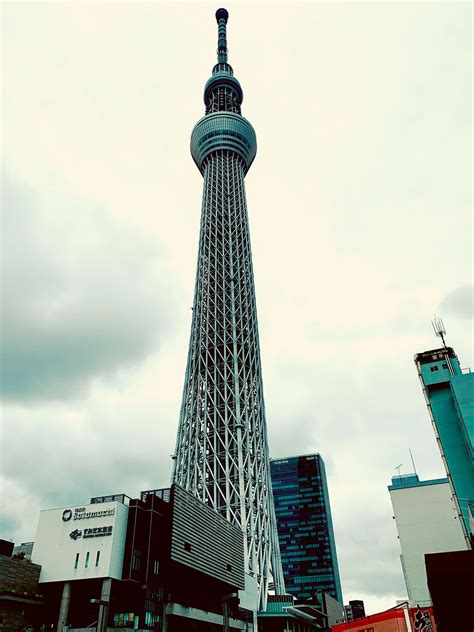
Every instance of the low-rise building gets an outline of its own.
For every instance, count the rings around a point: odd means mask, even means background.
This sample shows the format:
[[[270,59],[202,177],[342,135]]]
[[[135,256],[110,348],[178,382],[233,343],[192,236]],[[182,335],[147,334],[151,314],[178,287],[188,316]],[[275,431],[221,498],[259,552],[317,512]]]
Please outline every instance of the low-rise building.
[[[434,620],[432,608],[412,608],[397,606],[397,607],[352,621],[333,626],[332,632],[347,632],[351,631],[356,632],[436,632],[437,628]]]
[[[10,547],[3,549],[6,554],[0,554],[0,629],[4,632],[16,632],[29,625],[34,627],[38,624],[43,604],[43,597],[38,583],[41,567],[25,559],[11,556],[13,549],[13,543]]]
[[[268,595],[267,611],[258,613],[258,628],[259,632],[329,632],[331,628],[328,626],[326,614],[318,608],[316,604],[298,604],[293,595]]]
[[[346,617],[346,621],[352,621],[360,618],[365,617],[365,611],[364,602],[361,600],[351,600],[348,605],[345,605],[344,608]]]
[[[244,544],[242,531],[178,485],[173,485],[171,489],[145,491],[135,500],[123,495],[92,498],[90,504],[43,511],[40,518],[32,556],[33,561],[41,563],[40,585],[44,595],[45,606],[41,623],[46,629],[55,628],[61,632],[66,625],[70,631],[93,627],[102,632],[109,628],[128,630],[149,630],[179,632],[191,626],[193,630],[204,632],[228,625],[228,630],[254,630],[258,597],[255,580],[244,572]]]
[[[22,559],[31,560],[31,556],[33,548],[34,542],[25,542],[18,545],[15,545],[13,549],[13,555],[18,557]]]

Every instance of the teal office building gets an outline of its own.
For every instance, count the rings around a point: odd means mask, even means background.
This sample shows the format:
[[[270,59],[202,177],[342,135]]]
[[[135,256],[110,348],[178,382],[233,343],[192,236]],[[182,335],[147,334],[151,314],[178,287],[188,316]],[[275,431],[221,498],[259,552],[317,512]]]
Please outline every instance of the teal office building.
[[[286,592],[301,600],[317,600],[318,593],[326,593],[339,602],[342,607],[343,602],[326,476],[324,462],[319,454],[304,455],[270,460],[271,475],[280,550]]]
[[[464,532],[467,542],[471,541],[469,512],[474,500],[474,374],[468,369],[462,369],[457,356],[451,346],[415,354],[415,361],[438,444],[448,477],[458,514],[464,528]]]

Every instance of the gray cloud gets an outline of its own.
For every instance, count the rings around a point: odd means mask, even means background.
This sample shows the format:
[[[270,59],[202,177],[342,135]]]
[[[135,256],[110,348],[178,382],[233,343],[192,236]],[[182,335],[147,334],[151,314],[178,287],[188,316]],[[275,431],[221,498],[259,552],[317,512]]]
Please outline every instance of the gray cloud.
[[[406,597],[406,589],[403,581],[399,557],[400,551],[397,542],[396,529],[393,525],[392,533],[388,533],[387,526],[392,520],[389,510],[384,514],[372,511],[370,507],[362,507],[357,511],[352,511],[350,515],[350,526],[346,525],[339,535],[341,543],[338,551],[346,579],[344,588],[347,593],[358,594],[370,594],[379,596],[395,594],[400,598]],[[377,550],[377,555],[367,564],[367,550]],[[365,518],[370,514],[370,522]]]
[[[256,281],[269,438],[272,456],[319,451],[325,460],[343,589],[346,598],[364,598],[369,612],[389,607],[405,593],[387,485],[395,464],[409,462],[408,447],[412,448],[421,478],[441,476],[443,469],[413,363],[413,354],[437,345],[429,322],[441,289],[460,286],[459,271],[469,269],[470,233],[458,228],[470,224],[470,8],[440,3],[274,3],[265,47],[261,47],[261,25],[268,15],[268,5],[249,6],[234,4],[230,21],[231,61],[245,90],[244,114],[258,130],[259,155],[246,179]],[[168,483],[184,372],[192,302],[202,182],[188,154],[190,129],[202,113],[202,88],[214,61],[215,21],[204,3],[127,3],[115,8],[9,3],[5,33],[5,127],[7,164],[34,188],[35,195],[16,185],[16,213],[9,215],[8,269],[16,271],[9,288],[9,366],[17,367],[5,412],[2,494],[7,516],[5,538],[33,539],[39,509],[86,501],[90,496],[119,490],[129,494]],[[466,318],[449,319],[449,337],[464,365],[469,363],[469,327]],[[175,66],[187,67],[185,81]],[[73,193],[59,195],[58,185]]]
[[[169,334],[171,327],[169,308],[174,299],[161,268],[161,253],[156,245],[108,216],[104,209],[94,204],[61,196],[48,195],[46,202],[21,185],[5,177],[3,189],[4,229],[2,358],[3,374],[2,388],[4,397],[9,400],[63,399],[79,395],[97,378],[113,374],[124,368],[133,367],[156,348],[165,332]]]
[[[154,418],[156,430],[152,429],[151,420],[157,415],[143,407],[138,408],[143,425],[149,424],[146,443],[135,431],[134,425],[130,422],[131,410],[127,407],[122,414],[115,412],[112,416],[102,409],[91,413],[81,412],[79,407],[72,410],[62,409],[62,421],[54,423],[55,441],[51,442],[50,437],[43,434],[48,415],[46,411],[32,416],[31,422],[19,411],[10,410],[8,427],[4,433],[10,448],[4,455],[3,473],[6,478],[15,475],[15,480],[29,493],[41,493],[45,507],[71,502],[83,502],[90,495],[125,492],[130,495],[137,494],[144,486],[166,486],[170,481],[171,461],[168,446],[156,441],[160,425]],[[42,465],[37,469],[26,467],[16,473],[19,455],[23,462],[30,463],[40,458]],[[172,439],[174,432],[165,432],[166,440]]]
[[[451,315],[457,318],[466,319],[472,319],[473,315],[474,301],[474,287],[471,285],[464,285],[453,290],[446,295],[442,300],[439,307],[439,311],[443,314]]]
[[[18,515],[12,512],[6,511],[6,507],[2,507],[2,515],[0,519],[0,529],[2,533],[4,538],[10,536],[15,533],[18,532],[21,526],[21,521]]]
[[[107,406],[99,401],[56,403],[28,409],[15,404],[7,404],[2,442],[3,447],[0,489],[11,500],[2,507],[1,537],[34,540],[38,510],[87,502],[90,497],[113,493],[125,493],[135,498],[141,490],[169,486],[171,470],[171,447],[174,442],[176,426],[165,422],[172,415],[166,410],[157,411],[157,405],[139,401],[129,402],[130,393]],[[135,419],[140,419],[140,433],[136,431]]]

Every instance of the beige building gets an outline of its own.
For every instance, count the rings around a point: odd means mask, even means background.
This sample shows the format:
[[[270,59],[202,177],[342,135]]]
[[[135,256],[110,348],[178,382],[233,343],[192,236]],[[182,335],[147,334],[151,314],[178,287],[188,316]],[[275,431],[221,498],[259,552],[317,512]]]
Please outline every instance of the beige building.
[[[392,478],[392,485],[388,486],[402,552],[400,557],[410,605],[429,606],[431,601],[427,583],[424,555],[428,553],[465,550],[467,545],[453,500],[451,491],[447,478],[421,481],[415,473]]]

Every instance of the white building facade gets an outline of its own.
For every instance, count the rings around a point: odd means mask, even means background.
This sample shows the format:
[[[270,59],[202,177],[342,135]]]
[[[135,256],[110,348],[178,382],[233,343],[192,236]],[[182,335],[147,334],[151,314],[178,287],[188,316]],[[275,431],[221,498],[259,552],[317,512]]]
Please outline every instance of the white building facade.
[[[107,502],[109,503],[94,504],[41,511],[40,517],[32,554],[32,561],[42,566],[40,583],[111,577],[115,579],[121,579],[123,558],[126,536],[128,513],[128,507],[120,502]]]
[[[449,551],[465,550],[467,546],[447,478],[421,481],[415,473],[392,478],[392,485],[388,486],[402,552],[401,560],[410,606],[431,606],[431,600],[427,584],[425,561],[424,554]]]

